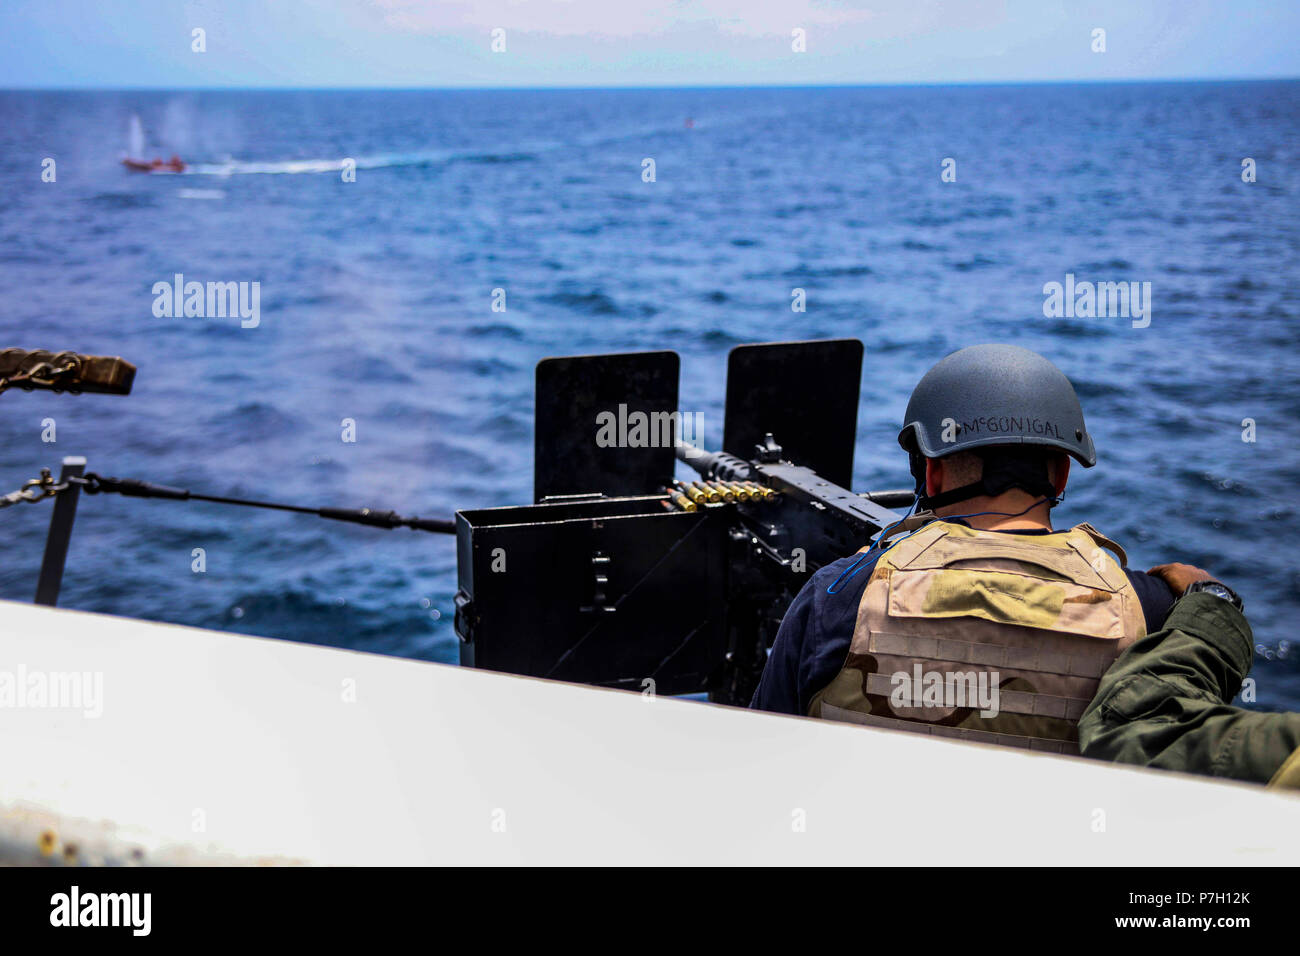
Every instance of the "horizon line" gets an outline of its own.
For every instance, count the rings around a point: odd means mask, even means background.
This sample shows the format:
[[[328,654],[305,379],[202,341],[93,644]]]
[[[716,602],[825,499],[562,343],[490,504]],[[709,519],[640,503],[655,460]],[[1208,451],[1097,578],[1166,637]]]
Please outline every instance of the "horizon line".
[[[902,88],[983,87],[1018,86],[1087,86],[1202,83],[1259,83],[1300,81],[1300,75],[1277,75],[1271,76],[1175,77],[1144,77],[1122,78],[902,81],[782,84],[624,84],[604,85],[554,84],[526,86],[425,85],[413,86],[369,85],[331,86],[290,85],[114,86],[2,86],[0,92],[172,92],[508,92],[549,91],[758,90]]]

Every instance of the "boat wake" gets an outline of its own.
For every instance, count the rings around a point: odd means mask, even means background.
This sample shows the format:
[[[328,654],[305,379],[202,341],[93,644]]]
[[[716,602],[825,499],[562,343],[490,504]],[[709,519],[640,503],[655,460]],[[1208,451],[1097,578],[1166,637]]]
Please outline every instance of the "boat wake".
[[[285,175],[335,173],[348,168],[367,169],[441,165],[456,162],[508,163],[534,160],[536,155],[526,152],[494,153],[442,150],[331,159],[302,159],[275,161],[244,161],[232,159],[214,163],[192,163],[183,172],[188,175],[227,176],[244,175]]]
[[[301,159],[277,161],[243,161],[231,158],[218,163],[191,163],[184,170],[184,174],[216,176],[317,174],[342,172],[352,162],[357,170],[420,166],[437,166],[461,162],[468,163],[499,164],[536,161],[544,154],[563,149],[605,147],[621,142],[665,134],[680,134],[683,128],[664,126],[649,129],[639,128],[593,136],[580,136],[548,143],[534,144],[526,148],[509,151],[495,151],[448,149],[381,154],[365,157],[344,157],[336,159]],[[705,124],[693,124],[689,129],[698,130]],[[708,126],[729,125],[724,123],[715,123]]]
[[[684,126],[661,125],[648,128],[636,127],[594,135],[570,137],[559,141],[538,143],[510,151],[443,149],[380,154],[369,156],[308,159],[264,160],[242,160],[230,157],[214,162],[182,162],[176,157],[167,162],[146,160],[145,134],[138,116],[131,115],[129,129],[129,152],[122,162],[136,172],[226,177],[241,175],[287,175],[339,173],[350,167],[359,170],[446,165],[458,162],[496,164],[536,161],[544,154],[564,149],[604,148],[623,142],[664,135],[697,135],[705,129],[737,124],[744,118],[734,118],[730,121],[702,123],[689,119]]]

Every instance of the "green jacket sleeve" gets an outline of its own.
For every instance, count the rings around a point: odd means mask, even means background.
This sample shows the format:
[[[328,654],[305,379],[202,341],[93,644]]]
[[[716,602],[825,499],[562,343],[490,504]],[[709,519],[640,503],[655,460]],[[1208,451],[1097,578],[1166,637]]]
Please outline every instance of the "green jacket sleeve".
[[[1279,772],[1300,746],[1300,714],[1253,712],[1229,705],[1250,670],[1254,640],[1247,619],[1226,602],[1209,594],[1193,593],[1177,601],[1162,630],[1142,638],[1125,651],[1103,676],[1096,696],[1083,714],[1079,726],[1081,752],[1088,757],[1257,782],[1274,781],[1283,786],[1298,786],[1295,760],[1290,760],[1290,770]]]

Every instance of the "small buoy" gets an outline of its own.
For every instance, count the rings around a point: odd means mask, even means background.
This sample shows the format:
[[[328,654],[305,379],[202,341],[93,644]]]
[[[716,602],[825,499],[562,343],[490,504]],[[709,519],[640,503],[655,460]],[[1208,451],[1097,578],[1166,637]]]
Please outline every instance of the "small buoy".
[[[693,128],[694,124],[693,118],[687,117],[684,124],[686,128]]]

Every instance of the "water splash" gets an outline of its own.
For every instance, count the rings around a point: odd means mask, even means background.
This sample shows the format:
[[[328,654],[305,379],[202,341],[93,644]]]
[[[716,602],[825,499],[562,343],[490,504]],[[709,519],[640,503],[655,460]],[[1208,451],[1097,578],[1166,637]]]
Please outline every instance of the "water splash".
[[[128,136],[128,155],[132,157],[143,157],[145,148],[143,127],[138,115],[134,114],[130,117]]]

